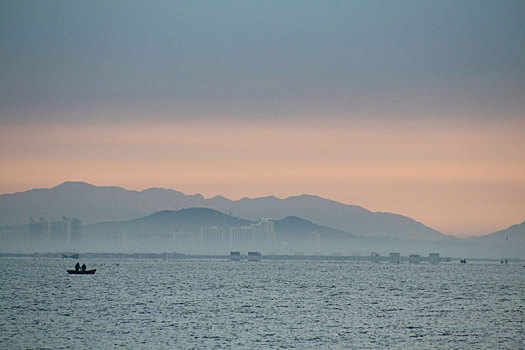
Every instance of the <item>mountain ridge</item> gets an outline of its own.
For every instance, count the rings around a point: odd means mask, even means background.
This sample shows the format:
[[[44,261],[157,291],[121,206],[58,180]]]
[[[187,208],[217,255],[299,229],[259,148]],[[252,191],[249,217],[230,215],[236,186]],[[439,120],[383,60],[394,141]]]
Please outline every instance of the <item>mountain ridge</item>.
[[[129,231],[139,232],[166,231],[181,230],[196,233],[200,231],[201,227],[211,226],[215,226],[227,228],[253,224],[254,222],[240,218],[233,217],[209,208],[186,208],[178,210],[164,210],[148,215],[129,220],[100,222],[85,226],[86,232],[91,232],[95,231],[102,232],[106,231],[109,232],[116,229],[125,229]]]
[[[505,229],[500,230],[489,234],[477,237],[471,237],[470,240],[483,242],[488,244],[495,243],[505,243],[520,244],[525,247],[525,221],[518,224],[512,225]]]
[[[176,210],[195,207],[205,207],[250,220],[262,218],[276,219],[288,216],[296,216],[320,225],[366,237],[389,237],[393,238],[438,241],[454,239],[405,215],[382,212],[373,212],[357,205],[346,204],[314,195],[305,194],[279,198],[272,196],[250,198],[246,197],[236,200],[232,200],[220,195],[205,199],[201,194],[188,195],[172,189],[157,187],[145,189],[141,191],[129,190],[116,186],[96,186],[82,181],[67,181],[52,188],[34,189],[22,192],[0,195],[0,226],[26,223],[32,217],[42,217],[53,218],[65,216],[78,217],[86,224],[90,224],[105,221],[118,221],[129,220],[164,210]]]
[[[105,231],[110,232],[116,229],[121,229],[132,230],[136,232],[155,231],[170,230],[168,231],[179,230],[198,233],[202,227],[206,227],[215,226],[225,228],[244,226],[249,226],[258,222],[232,216],[210,208],[187,208],[178,210],[164,210],[145,216],[130,220],[122,221],[101,222],[85,226],[87,233],[94,231]],[[316,224],[308,220],[294,216],[288,216],[280,219],[270,220],[274,223],[276,232],[294,235],[302,235],[315,232],[320,233],[329,238],[358,238],[348,232],[341,231],[328,227]]]

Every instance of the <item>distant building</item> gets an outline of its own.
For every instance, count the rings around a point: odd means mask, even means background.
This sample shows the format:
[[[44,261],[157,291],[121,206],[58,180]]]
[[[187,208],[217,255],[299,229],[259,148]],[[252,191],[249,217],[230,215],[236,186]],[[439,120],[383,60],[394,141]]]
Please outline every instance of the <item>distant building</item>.
[[[410,263],[414,263],[416,264],[420,262],[421,260],[421,256],[417,254],[411,254],[413,255],[409,255],[409,261]]]
[[[392,263],[400,263],[400,253],[392,253],[392,251],[389,255],[389,261]]]
[[[65,217],[63,217],[62,220],[52,221],[49,224],[49,235],[51,240],[55,242],[70,242],[70,224],[69,220]]]
[[[127,238],[128,234],[126,231],[118,230],[114,230],[110,232],[109,232],[106,237],[107,241],[115,246],[119,246],[123,247],[127,246]]]
[[[438,253],[430,253],[429,256],[428,260],[430,264],[438,264],[440,261],[440,254]]]
[[[225,228],[215,226],[201,227],[200,236],[200,248],[209,251],[219,251],[230,250],[237,251],[257,249],[268,251],[272,251],[276,245],[276,235],[274,229],[274,222],[268,219],[261,219],[256,223],[238,227],[231,227],[228,232]]]
[[[379,253],[375,252],[371,252],[370,257],[371,261],[378,262],[381,260],[381,257]]]
[[[260,261],[261,259],[261,253],[259,252],[248,252],[248,261]]]
[[[82,228],[80,219],[76,218],[70,219],[64,216],[61,220],[51,221],[41,218],[37,221],[31,217],[29,225],[29,239],[33,241],[51,241],[61,243],[76,242],[80,242]]]
[[[81,223],[80,219],[76,218],[73,218],[70,223],[70,233],[71,241],[74,242],[79,242],[81,238],[82,229],[81,227]]]
[[[235,227],[230,228],[230,248],[233,250],[248,250],[252,249],[255,245],[255,234],[256,230],[254,225],[247,226]]]
[[[229,235],[227,233],[225,228],[214,226],[210,227],[202,227],[200,232],[201,244],[201,248],[207,251],[213,251],[218,252],[222,251],[227,250],[228,242]]]
[[[33,217],[30,218],[29,231],[29,239],[33,241],[37,241],[46,240],[49,238],[49,234],[50,226],[48,221],[42,218],[41,218],[37,221],[33,219]]]
[[[0,231],[0,242],[4,244],[7,244],[15,240],[16,237],[12,231],[8,230],[2,230],[4,231]]]
[[[256,224],[251,225],[255,230],[256,239],[256,243],[259,248],[263,248],[267,250],[271,250],[275,249],[276,243],[276,234],[274,230],[274,222],[268,219],[262,219],[259,220]]]

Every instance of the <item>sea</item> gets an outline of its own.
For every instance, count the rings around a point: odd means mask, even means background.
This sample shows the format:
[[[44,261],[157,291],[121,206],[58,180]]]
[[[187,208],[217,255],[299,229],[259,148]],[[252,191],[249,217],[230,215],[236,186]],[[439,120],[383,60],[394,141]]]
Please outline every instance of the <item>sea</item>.
[[[522,263],[510,264],[489,263],[393,264],[386,262],[312,261],[234,261],[215,259],[92,259],[79,261],[97,270],[96,275],[70,275],[65,271],[77,262],[70,259],[2,257],[0,263],[0,349],[7,349],[312,349],[525,349],[525,268]]]

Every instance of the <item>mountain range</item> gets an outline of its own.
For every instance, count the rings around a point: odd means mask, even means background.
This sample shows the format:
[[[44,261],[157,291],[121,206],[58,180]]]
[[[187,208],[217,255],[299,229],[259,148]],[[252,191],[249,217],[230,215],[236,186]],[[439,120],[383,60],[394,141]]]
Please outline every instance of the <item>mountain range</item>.
[[[277,239],[281,247],[288,247],[288,252],[298,249],[307,249],[313,234],[318,234],[320,238],[318,251],[360,254],[374,251],[386,254],[391,251],[397,251],[406,254],[417,253],[424,254],[437,251],[453,256],[486,257],[498,258],[505,257],[523,257],[525,250],[525,223],[520,224],[487,236],[462,240],[453,238],[442,241],[410,240],[401,240],[390,237],[358,237],[347,232],[316,224],[310,221],[294,216],[289,216],[281,219],[272,220]],[[152,242],[175,232],[190,232],[198,235],[202,227],[217,227],[227,229],[231,227],[249,226],[257,223],[254,221],[231,216],[209,208],[189,208],[176,211],[172,210],[166,210],[132,220],[113,222],[104,222],[84,226],[84,235],[103,241],[116,234],[125,232],[130,237],[144,237],[143,244],[148,244],[153,250]],[[155,249],[165,249],[167,246],[161,245]]]
[[[202,227],[210,227],[214,226],[227,229],[231,227],[249,226],[257,223],[256,222],[231,216],[209,208],[189,208],[178,210],[165,210],[143,217],[131,220],[116,222],[102,222],[85,226],[84,230],[87,234],[123,231],[130,233],[158,232],[157,233],[177,231],[199,233]],[[341,239],[345,240],[357,238],[357,237],[347,232],[316,224],[307,220],[293,216],[289,216],[278,220],[270,220],[273,221],[275,231],[281,235],[304,239],[310,233],[318,233],[327,239]]]
[[[143,217],[138,218],[131,220],[120,221],[102,222],[90,225],[85,225],[84,231],[88,233],[99,232],[123,231],[136,233],[147,232],[172,232],[176,231],[198,233],[202,227],[208,227],[215,226],[223,228],[246,226],[255,223],[249,220],[242,219],[227,215],[215,210],[207,208],[189,208],[178,210],[165,210]]]
[[[30,217],[38,218],[42,217],[52,220],[64,216],[80,218],[85,225],[111,221],[132,221],[136,225],[142,224],[144,220],[152,220],[156,222],[171,211],[192,208],[209,208],[226,214],[241,223],[245,223],[263,218],[275,220],[276,229],[287,230],[287,225],[295,230],[306,222],[322,227],[332,230],[334,235],[351,235],[364,238],[391,239],[403,241],[446,242],[462,242],[464,247],[468,248],[467,244],[504,245],[514,244],[514,248],[525,246],[525,222],[488,235],[462,240],[445,235],[406,216],[396,214],[371,211],[356,205],[349,205],[316,196],[306,195],[295,196],[282,199],[274,197],[248,198],[233,200],[220,196],[207,199],[200,194],[190,195],[169,189],[153,188],[141,191],[132,191],[117,187],[101,187],[82,182],[65,182],[55,187],[35,189],[23,192],[0,195],[0,227],[8,225],[23,225],[28,223]],[[289,226],[294,220],[296,225]],[[184,211],[176,215],[183,215]]]
[[[272,196],[257,198],[245,198],[238,200],[231,200],[221,196],[206,199],[201,194],[189,195],[169,189],[153,188],[141,191],[132,191],[117,187],[100,187],[81,182],[66,182],[58,186],[51,188],[34,189],[23,192],[0,195],[0,226],[23,224],[27,223],[30,217],[60,218],[64,216],[80,218],[85,225],[105,221],[121,221],[130,220],[164,210],[177,210],[196,207],[214,209],[231,215],[250,220],[256,220],[260,218],[277,219],[290,216],[296,216],[327,227],[364,237],[389,237],[399,239],[442,241],[451,238],[406,216],[391,213],[373,212],[359,206],[345,204],[311,195],[302,195],[280,199]]]

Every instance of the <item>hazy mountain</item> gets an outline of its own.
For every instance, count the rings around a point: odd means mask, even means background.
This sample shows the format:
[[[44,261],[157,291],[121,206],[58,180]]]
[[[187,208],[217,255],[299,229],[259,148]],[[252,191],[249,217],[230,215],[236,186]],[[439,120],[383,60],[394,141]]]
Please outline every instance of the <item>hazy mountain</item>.
[[[58,186],[48,189],[35,189],[24,192],[0,195],[0,221],[1,225],[27,223],[30,217],[60,218],[64,216],[81,218],[82,222],[87,224],[105,221],[120,221],[132,219],[167,209],[180,209],[188,207],[200,207],[203,199],[201,195],[184,195],[183,193],[168,189],[160,189],[154,188],[142,191],[131,191],[118,187],[99,187],[81,182],[66,182]]]
[[[277,220],[273,220],[274,235],[262,228],[267,224],[254,225],[254,235],[252,239],[248,239],[243,234],[231,236],[229,229],[233,227],[249,226],[258,222],[231,216],[209,208],[189,208],[176,211],[170,210],[162,211],[140,218],[118,222],[103,222],[85,226],[83,233],[83,247],[96,250],[123,251],[121,250],[162,251],[175,250],[179,252],[207,254],[226,254],[232,249],[254,249],[266,252],[292,253],[297,252],[330,252],[335,251],[348,252],[350,247],[355,245],[356,241],[369,240],[364,238],[359,239],[349,233],[315,224],[309,221],[296,217],[287,217]],[[222,233],[218,230],[206,239],[200,235],[202,227],[214,227],[223,228]]]
[[[449,237],[406,216],[388,213],[372,212],[359,206],[343,204],[332,200],[310,195],[303,195],[280,199],[273,197],[267,197],[251,199],[246,198],[230,203],[230,212],[236,215],[250,219],[255,219],[254,215],[272,218],[286,216],[297,216],[325,226],[344,231],[351,232],[357,236],[374,237],[392,237],[403,239],[444,240]],[[226,211],[226,208],[215,208],[221,210]]]
[[[304,238],[308,236],[308,234],[317,233],[321,235],[322,237],[332,239],[344,239],[355,238],[355,236],[347,232],[315,224],[307,220],[293,216],[289,216],[279,220],[274,220],[274,229],[277,233],[300,236]]]
[[[471,239],[488,244],[519,245],[525,247],[525,221],[520,224],[513,225],[506,229],[502,230],[486,235],[479,237],[473,238]]]
[[[131,220],[116,222],[103,222],[85,226],[85,232],[110,232],[114,230],[124,230],[132,232],[148,232],[181,231],[198,233],[202,227],[209,226],[215,226],[225,228],[244,226],[248,226],[257,222],[231,216],[209,208],[189,208],[176,211],[170,210],[165,210],[143,217]],[[318,233],[327,238],[350,238],[355,237],[350,233],[315,224],[309,221],[296,217],[287,217],[277,220],[272,220],[274,223],[274,229],[277,233],[304,238],[309,234],[314,233]]]
[[[373,212],[358,206],[345,204],[315,196],[303,195],[280,199],[275,197],[245,198],[235,201],[219,196],[207,199],[198,194],[188,195],[169,189],[154,188],[141,191],[129,191],[119,187],[99,187],[80,182],[66,182],[50,189],[36,189],[24,192],[0,195],[0,225],[28,223],[29,217],[45,217],[49,219],[60,218],[64,215],[70,217],[78,217],[86,224],[104,221],[123,221],[165,210],[177,210],[194,207],[210,208],[255,221],[260,218],[279,219],[286,216],[297,216],[317,224],[352,233],[358,236],[375,237],[392,237],[402,239],[431,240],[436,241],[445,240],[449,237],[408,217],[396,214]]]
[[[458,239],[451,245],[442,246],[442,251],[446,251],[449,255],[459,257],[485,257],[506,259],[507,258],[525,258],[525,221],[523,223],[509,227],[509,228],[486,235],[478,237],[474,237],[463,239]]]
[[[254,222],[227,215],[215,210],[207,208],[189,208],[176,211],[172,210],[165,210],[143,217],[131,220],[116,222],[103,222],[86,226],[84,230],[88,233],[99,232],[110,232],[114,230],[125,230],[129,232],[171,232],[180,231],[198,233],[203,226],[215,226],[225,228],[235,227],[253,224]]]
[[[325,254],[369,254],[374,251],[383,254],[397,251],[404,255],[415,254],[425,255],[432,252],[440,252],[445,256],[507,258],[524,257],[525,247],[525,222],[485,236],[466,239],[452,239],[438,241],[401,239],[390,237],[358,237],[349,232],[316,224],[308,220],[294,216],[288,216],[281,219],[273,220],[277,242],[276,251],[283,253],[304,252],[321,252]],[[190,244],[175,243],[169,239],[176,232],[198,234],[202,226],[218,226],[227,229],[231,227],[248,226],[256,222],[225,214],[209,208],[188,208],[179,210],[165,210],[130,220],[103,222],[83,226],[81,249],[88,251],[167,251],[172,248],[181,251],[192,248]],[[47,247],[31,245],[23,241],[11,242],[11,247],[4,248],[18,251],[30,249],[41,251]],[[16,236],[24,237],[30,228],[28,224],[0,228],[5,232],[10,232]],[[46,249],[56,250],[56,244]],[[227,247],[222,247],[221,253],[227,252]]]

